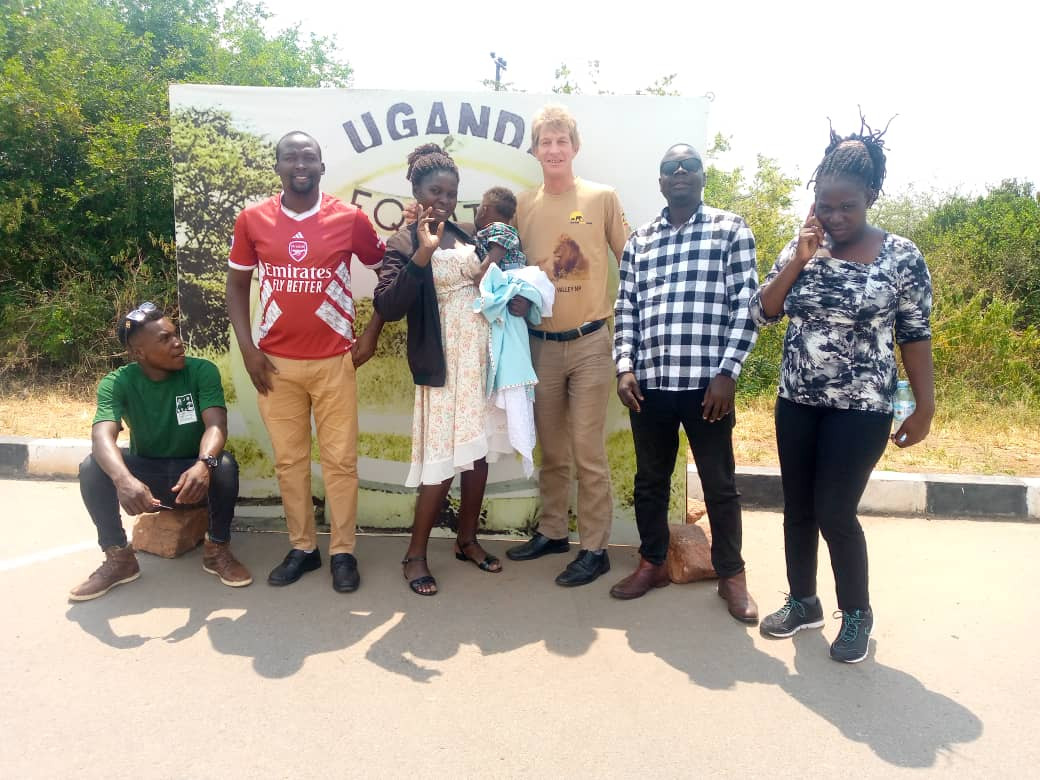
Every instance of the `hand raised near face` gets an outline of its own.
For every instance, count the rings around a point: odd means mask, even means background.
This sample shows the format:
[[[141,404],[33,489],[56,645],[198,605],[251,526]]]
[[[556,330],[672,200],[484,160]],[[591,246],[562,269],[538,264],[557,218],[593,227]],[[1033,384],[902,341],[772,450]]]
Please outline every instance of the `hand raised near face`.
[[[428,264],[434,251],[439,247],[443,236],[445,227],[443,222],[437,224],[435,233],[431,231],[431,226],[438,222],[432,217],[432,208],[420,211],[417,227],[418,248],[413,258],[413,262],[421,267]]]
[[[799,233],[798,242],[795,253],[795,261],[804,265],[813,257],[824,243],[825,232],[823,226],[815,216],[815,205],[813,205]]]

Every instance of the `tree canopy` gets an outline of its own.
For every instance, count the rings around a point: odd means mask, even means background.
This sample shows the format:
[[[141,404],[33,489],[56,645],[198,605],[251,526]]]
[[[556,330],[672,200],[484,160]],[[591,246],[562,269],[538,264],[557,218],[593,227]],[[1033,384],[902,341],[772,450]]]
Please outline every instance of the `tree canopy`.
[[[102,295],[114,283],[126,283],[130,266],[152,270],[135,279],[169,277],[174,231],[168,84],[180,82],[273,86],[349,86],[351,67],[335,58],[335,39],[301,34],[298,25],[269,36],[262,25],[269,16],[263,5],[240,1],[226,7],[214,0],[8,0],[0,16],[0,324],[6,333],[19,310],[45,303],[73,279]],[[45,327],[55,329],[45,343],[73,344],[84,335],[54,320]],[[67,361],[77,350],[43,348],[43,358]],[[11,339],[34,337],[7,332],[0,346],[12,350]]]
[[[0,14],[0,369],[46,365],[87,367],[112,358],[111,327],[117,312],[149,298],[171,309],[176,300],[174,192],[182,231],[183,268],[192,278],[180,292],[218,302],[223,289],[211,262],[225,251],[232,217],[244,203],[275,188],[266,142],[245,137],[217,112],[186,112],[170,121],[167,85],[180,82],[299,87],[350,86],[351,68],[337,57],[335,39],[302,34],[298,25],[273,34],[264,29],[269,16],[263,4],[239,0],[228,6],[213,0],[7,0]],[[980,196],[910,192],[880,200],[872,212],[871,221],[914,240],[926,255],[936,291],[933,325],[937,378],[947,400],[957,391],[977,399],[1040,399],[1040,201],[1032,183],[1011,180]],[[760,272],[764,274],[800,222],[791,204],[796,182],[773,160],[759,155],[754,172],[722,168],[717,161],[729,142],[719,135],[707,153],[705,202],[743,215],[756,235]],[[765,393],[774,390],[783,330],[765,329],[741,376],[742,393]],[[576,74],[564,63],[554,72],[553,92],[582,93]],[[585,94],[611,94],[601,83],[599,60],[586,63]],[[636,92],[657,95],[675,94],[672,73]],[[187,140],[187,154],[173,158],[171,132]],[[207,172],[223,182],[218,191],[198,185]]]

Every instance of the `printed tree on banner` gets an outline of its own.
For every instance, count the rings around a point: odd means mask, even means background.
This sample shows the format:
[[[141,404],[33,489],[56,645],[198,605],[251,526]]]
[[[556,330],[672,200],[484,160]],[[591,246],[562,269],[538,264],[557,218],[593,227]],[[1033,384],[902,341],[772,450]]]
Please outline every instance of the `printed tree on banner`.
[[[175,212],[178,240],[179,293],[184,317],[182,324],[183,335],[194,348],[214,347],[225,349],[228,345],[224,300],[224,282],[227,257],[236,217],[244,207],[278,191],[279,181],[273,170],[274,142],[234,127],[229,113],[207,109],[188,108],[176,111],[172,116]]]

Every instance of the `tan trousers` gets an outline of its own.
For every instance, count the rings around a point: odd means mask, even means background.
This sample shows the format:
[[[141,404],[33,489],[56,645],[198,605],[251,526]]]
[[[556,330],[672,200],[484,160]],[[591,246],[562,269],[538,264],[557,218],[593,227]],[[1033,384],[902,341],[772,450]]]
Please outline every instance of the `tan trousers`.
[[[325,512],[331,529],[330,554],[353,553],[355,548],[358,493],[357,449],[358,422],[356,378],[350,353],[319,360],[294,360],[267,355],[280,373],[272,375],[273,390],[258,396],[259,410],[269,433],[276,459],[275,465],[292,548],[304,550],[315,549],[317,544],[311,485],[311,412],[314,417],[326,494]]]
[[[535,422],[542,455],[540,474],[541,510],[538,531],[551,539],[567,538],[572,464],[576,467],[578,484],[578,529],[581,549],[597,550],[607,546],[613,517],[613,499],[605,439],[605,425],[608,400],[615,386],[615,371],[611,353],[612,337],[608,326],[593,333],[568,342],[547,341],[532,336],[530,340],[533,364],[539,381],[535,388]]]

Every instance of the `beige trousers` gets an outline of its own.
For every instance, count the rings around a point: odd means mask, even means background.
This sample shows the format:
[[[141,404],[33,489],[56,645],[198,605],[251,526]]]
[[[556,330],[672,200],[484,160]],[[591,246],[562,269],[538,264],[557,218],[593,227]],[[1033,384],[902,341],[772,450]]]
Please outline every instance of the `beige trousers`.
[[[578,529],[581,549],[597,550],[607,546],[613,517],[613,499],[605,439],[606,412],[610,394],[615,389],[615,371],[611,353],[612,337],[610,327],[603,327],[593,333],[568,342],[547,341],[531,336],[530,341],[533,364],[539,381],[535,388],[535,421],[542,457],[540,480],[541,508],[538,531],[549,538],[560,539],[569,535],[568,514],[573,464],[576,468],[578,484]]]
[[[317,544],[311,485],[311,415],[313,411],[326,494],[325,512],[331,529],[330,555],[353,552],[355,548],[358,493],[357,448],[358,422],[356,377],[350,352],[339,356],[318,360],[295,360],[267,355],[280,373],[271,375],[272,389],[265,395],[258,395],[259,410],[269,433],[276,459],[275,465],[292,548],[306,550],[316,549]]]

